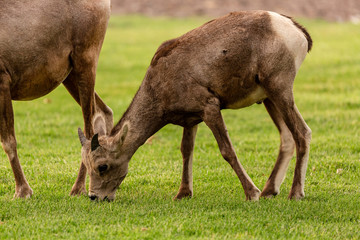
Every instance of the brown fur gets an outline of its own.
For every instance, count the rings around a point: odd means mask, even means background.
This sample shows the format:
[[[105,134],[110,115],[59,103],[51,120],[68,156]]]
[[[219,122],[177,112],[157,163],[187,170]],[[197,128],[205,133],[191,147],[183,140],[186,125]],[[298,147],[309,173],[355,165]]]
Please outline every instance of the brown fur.
[[[155,67],[154,66],[157,64],[158,60],[162,57],[165,57],[170,54],[173,49],[179,44],[179,41],[177,39],[173,39],[165,42],[159,47],[155,54],[153,58],[152,57],[151,66]]]
[[[83,143],[82,154],[83,162],[87,166],[91,181],[89,191],[92,199],[114,199],[116,189],[127,173],[128,163],[135,152],[148,138],[168,123],[184,126],[184,131],[181,150],[183,155],[183,169],[181,185],[175,199],[192,196],[192,158],[197,126],[202,120],[210,128],[218,144],[221,154],[234,170],[243,186],[247,200],[257,200],[261,192],[254,184],[238,160],[225,126],[220,110],[224,108],[242,108],[263,100],[268,111],[280,131],[281,141],[279,156],[272,173],[262,193],[264,197],[272,196],[277,194],[294,147],[297,147],[297,165],[295,171],[293,184],[289,197],[297,199],[304,197],[304,179],[311,135],[311,131],[302,118],[295,105],[292,89],[297,67],[301,63],[307,52],[308,45],[304,36],[298,31],[297,27],[279,15],[273,15],[264,11],[232,13],[205,24],[177,38],[166,42],[159,47],[140,87],[128,109],[108,136],[104,135],[99,137],[99,147],[91,152],[90,141]],[[276,20],[276,26],[287,25],[283,28],[291,32],[296,39],[288,39],[275,30],[273,24]],[[109,171],[100,173],[101,166],[105,164],[109,165]],[[287,49],[292,46],[296,49]]]
[[[3,147],[10,161],[16,182],[15,197],[28,197],[32,196],[32,191],[24,175],[17,155],[12,104],[11,100],[31,100],[45,95],[62,83],[82,108],[85,126],[85,133],[88,137],[93,135],[93,121],[110,131],[113,122],[111,109],[105,105],[98,95],[94,92],[95,74],[99,54],[103,41],[110,13],[110,2],[106,0],[90,0],[86,1],[76,0],[71,1],[37,0],[30,1],[21,0],[17,1],[1,1],[0,10],[0,136]],[[85,192],[85,183],[86,169],[82,163],[77,180],[70,194],[75,195]],[[97,119],[92,118],[97,113]]]

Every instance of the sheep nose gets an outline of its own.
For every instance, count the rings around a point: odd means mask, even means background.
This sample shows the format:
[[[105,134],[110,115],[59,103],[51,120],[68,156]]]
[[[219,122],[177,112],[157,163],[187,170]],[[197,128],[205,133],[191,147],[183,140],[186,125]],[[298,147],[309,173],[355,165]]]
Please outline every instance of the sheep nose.
[[[97,199],[97,196],[95,195],[90,195],[89,198],[93,201]]]

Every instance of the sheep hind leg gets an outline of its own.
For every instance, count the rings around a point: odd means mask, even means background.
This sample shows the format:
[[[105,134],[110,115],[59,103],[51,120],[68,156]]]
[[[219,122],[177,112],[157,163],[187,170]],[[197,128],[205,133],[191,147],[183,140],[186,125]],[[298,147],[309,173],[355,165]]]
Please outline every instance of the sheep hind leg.
[[[285,177],[288,166],[291,159],[293,155],[295,147],[295,143],[291,133],[287,126],[282,118],[280,113],[273,103],[268,99],[263,102],[266,108],[274,123],[278,129],[280,134],[280,147],[278,156],[275,165],[269,178],[266,183],[264,188],[261,194],[261,197],[268,198],[275,196],[280,193],[280,187]]]
[[[14,198],[28,198],[32,196],[33,192],[27,181],[23,171],[18,157],[17,150],[17,144],[15,135],[14,124],[14,117],[11,99],[10,88],[10,76],[5,73],[0,73],[0,137],[3,149],[7,155],[10,162],[15,179],[15,191]]]
[[[308,127],[297,108],[294,99],[292,91],[292,85],[295,75],[293,74],[289,75],[286,71],[278,76],[268,80],[265,88],[267,89],[268,97],[274,105],[275,105],[287,127],[290,131],[294,140],[296,148],[296,161],[295,170],[292,187],[288,197],[290,199],[302,199],[305,195],[304,190],[305,178],[309,156],[311,136],[311,129]],[[282,83],[282,86],[279,86],[278,83]]]

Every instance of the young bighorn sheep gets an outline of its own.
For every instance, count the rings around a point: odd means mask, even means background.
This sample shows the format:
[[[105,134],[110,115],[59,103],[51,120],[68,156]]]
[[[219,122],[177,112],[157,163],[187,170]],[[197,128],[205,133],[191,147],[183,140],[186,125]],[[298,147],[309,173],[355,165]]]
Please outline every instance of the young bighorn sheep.
[[[307,53],[312,48],[312,40],[306,30],[290,18],[276,13],[263,11],[250,11],[233,13],[209,22],[175,39],[167,41],[161,45],[155,54],[140,87],[128,109],[109,135],[94,135],[91,141],[86,139],[79,128],[79,135],[82,146],[82,158],[90,176],[89,195],[91,199],[114,199],[116,189],[128,173],[128,163],[135,152],[148,138],[164,126],[170,123],[184,127],[181,149],[183,160],[183,169],[181,185],[175,199],[192,196],[192,160],[197,125],[203,121],[210,128],[216,139],[223,157],[233,168],[243,186],[247,200],[258,200],[260,196],[269,197],[279,193],[279,188],[283,180],[295,147],[298,151],[294,178],[289,198],[298,199],[304,197],[304,183],[309,151],[311,131],[301,116],[295,104],[292,89],[295,76]],[[280,133],[281,141],[279,157],[262,193],[254,184],[238,160],[226,129],[220,110],[242,108],[262,101]]]
[[[38,0],[27,1],[19,0],[15,1],[1,1],[0,9],[0,137],[2,145],[9,159],[15,178],[16,184],[14,197],[26,198],[31,196],[33,192],[26,179],[19,162],[14,127],[14,118],[11,100],[31,100],[45,95],[62,83],[77,102],[81,105],[85,126],[85,134],[89,137],[93,136],[93,125],[106,125],[106,129],[110,131],[113,125],[112,112],[94,91],[95,75],[99,54],[105,34],[110,13],[110,0],[74,0],[70,1]],[[82,163],[76,183],[72,187],[71,195],[86,193],[85,185],[86,169]]]

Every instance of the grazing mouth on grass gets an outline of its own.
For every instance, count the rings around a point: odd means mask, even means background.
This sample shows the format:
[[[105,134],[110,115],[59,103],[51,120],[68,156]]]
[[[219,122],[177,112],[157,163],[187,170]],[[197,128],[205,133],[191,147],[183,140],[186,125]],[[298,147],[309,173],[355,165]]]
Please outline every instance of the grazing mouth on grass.
[[[96,201],[100,200],[110,202],[114,200],[114,198],[110,198],[107,196],[106,195],[103,199],[99,199],[99,197],[95,195],[89,195],[90,200],[92,201]]]

